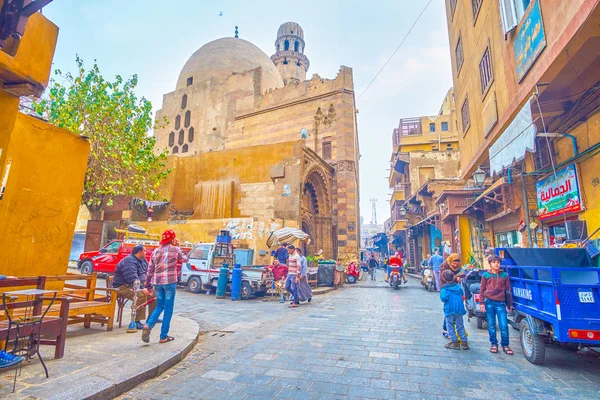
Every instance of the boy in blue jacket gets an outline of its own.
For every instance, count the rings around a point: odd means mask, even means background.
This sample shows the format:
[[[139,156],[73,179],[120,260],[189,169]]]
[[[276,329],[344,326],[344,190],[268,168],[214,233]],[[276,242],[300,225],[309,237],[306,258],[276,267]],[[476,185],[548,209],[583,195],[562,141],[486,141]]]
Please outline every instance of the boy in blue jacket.
[[[443,278],[447,283],[441,286],[440,299],[444,304],[444,313],[449,334],[451,341],[445,345],[446,348],[460,350],[461,348],[465,350],[469,349],[467,336],[465,331],[463,317],[466,313],[463,301],[464,292],[458,283],[453,282],[454,274],[450,269],[443,272]],[[457,333],[463,343],[459,343],[456,334]],[[456,330],[451,328],[455,326]]]

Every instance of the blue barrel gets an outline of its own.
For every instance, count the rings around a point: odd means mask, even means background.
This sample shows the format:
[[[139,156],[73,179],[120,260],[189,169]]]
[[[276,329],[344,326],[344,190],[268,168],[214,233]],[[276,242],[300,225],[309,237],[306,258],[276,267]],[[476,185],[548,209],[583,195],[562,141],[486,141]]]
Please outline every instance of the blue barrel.
[[[242,273],[241,264],[235,264],[232,272],[231,295],[231,300],[241,300],[241,295]]]
[[[229,269],[228,264],[224,263],[220,269],[219,277],[217,285],[216,296],[218,298],[224,298],[225,296],[227,286],[229,277]]]

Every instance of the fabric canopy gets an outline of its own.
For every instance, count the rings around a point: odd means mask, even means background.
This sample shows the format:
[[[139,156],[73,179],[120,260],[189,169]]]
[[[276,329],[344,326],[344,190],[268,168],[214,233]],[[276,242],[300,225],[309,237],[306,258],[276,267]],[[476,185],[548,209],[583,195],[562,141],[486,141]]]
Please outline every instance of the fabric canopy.
[[[283,243],[291,244],[298,240],[302,242],[306,242],[310,243],[309,235],[298,229],[294,228],[283,228],[276,231],[272,232],[268,238],[266,243],[269,248],[273,247],[275,245],[279,245]]]
[[[536,125],[533,123],[530,103],[531,99],[529,99],[514,119],[493,145],[489,147],[490,174],[493,175],[502,172],[503,169],[511,166],[516,161],[520,161],[525,157],[526,151],[535,152]]]

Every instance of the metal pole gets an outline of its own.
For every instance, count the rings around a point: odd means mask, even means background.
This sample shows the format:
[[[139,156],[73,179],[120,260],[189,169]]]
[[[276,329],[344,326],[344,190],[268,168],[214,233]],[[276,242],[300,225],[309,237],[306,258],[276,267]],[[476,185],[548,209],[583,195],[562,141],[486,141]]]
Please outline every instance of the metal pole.
[[[525,221],[528,234],[528,243],[529,247],[533,247],[532,232],[530,225],[530,217],[529,213],[527,193],[525,181],[525,175],[521,174],[522,187],[523,197],[523,201],[525,212]]]

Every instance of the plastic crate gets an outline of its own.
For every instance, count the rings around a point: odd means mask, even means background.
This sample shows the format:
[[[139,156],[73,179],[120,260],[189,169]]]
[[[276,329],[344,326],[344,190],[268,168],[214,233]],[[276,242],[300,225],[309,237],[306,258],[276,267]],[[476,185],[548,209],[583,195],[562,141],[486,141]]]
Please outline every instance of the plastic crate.
[[[230,236],[226,236],[218,235],[217,238],[217,243],[231,243],[232,237]]]

